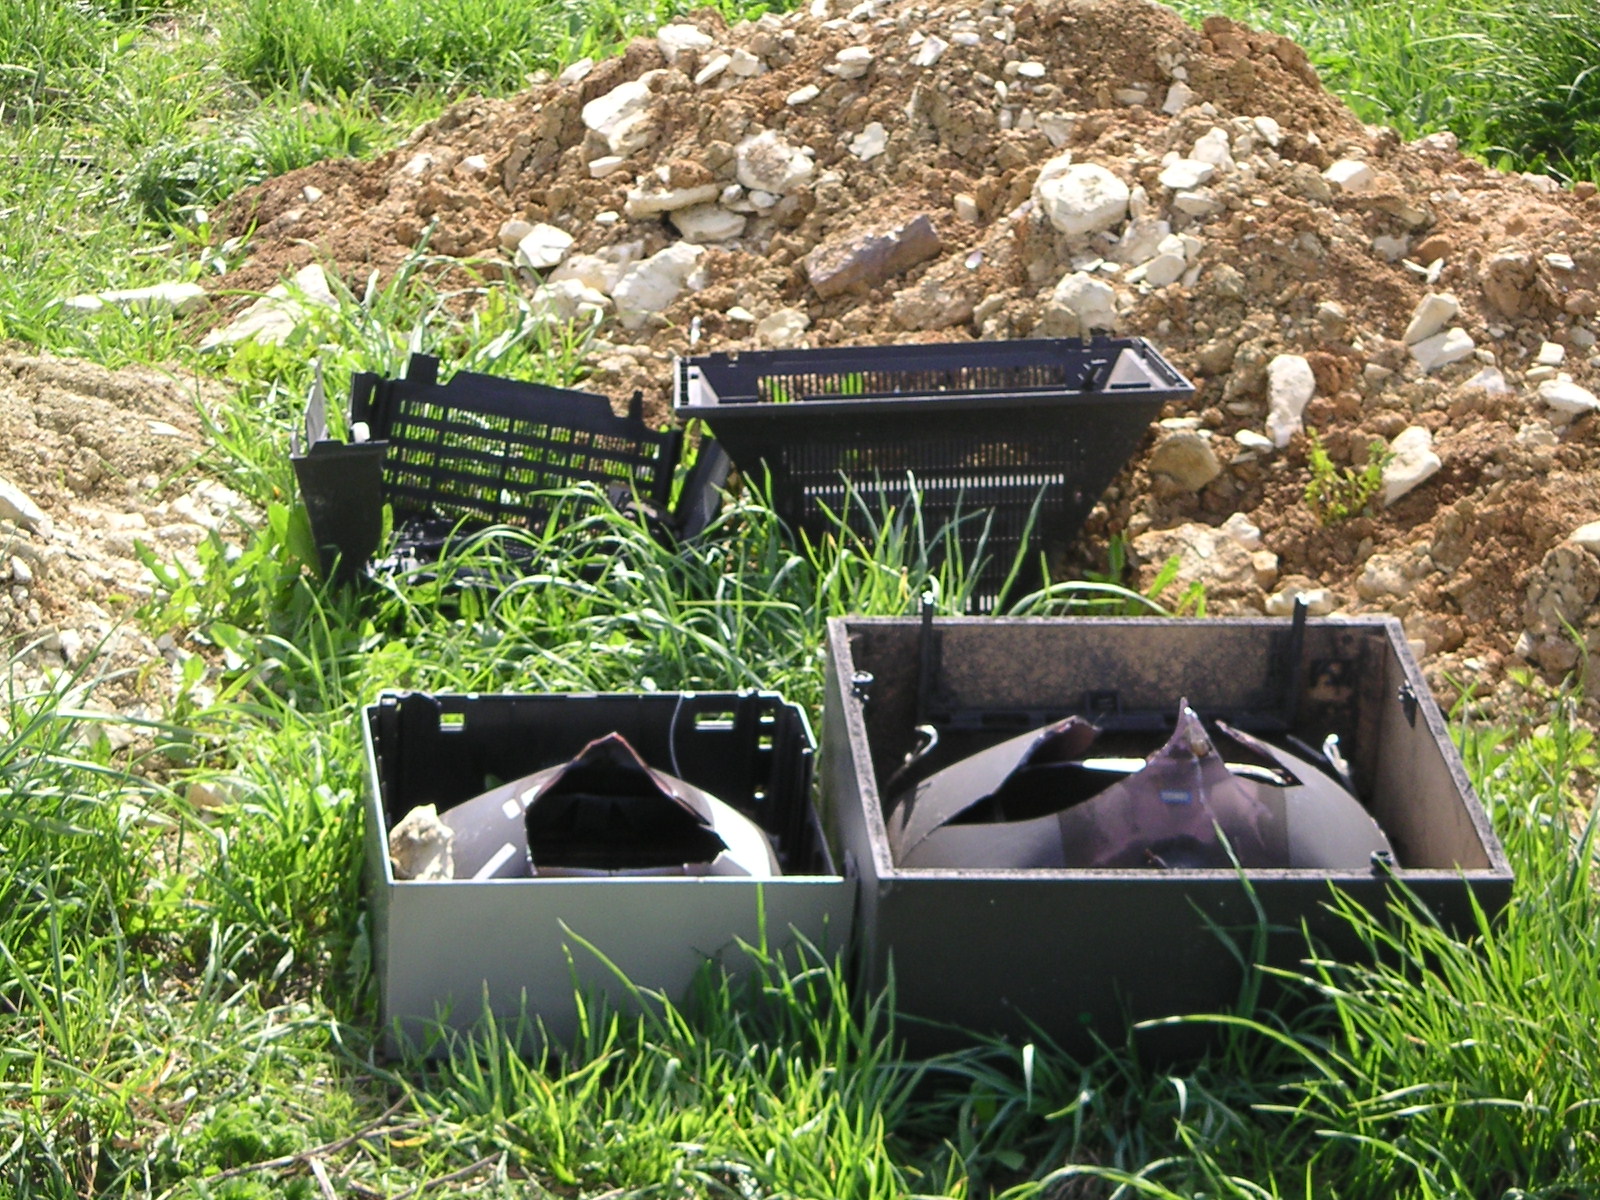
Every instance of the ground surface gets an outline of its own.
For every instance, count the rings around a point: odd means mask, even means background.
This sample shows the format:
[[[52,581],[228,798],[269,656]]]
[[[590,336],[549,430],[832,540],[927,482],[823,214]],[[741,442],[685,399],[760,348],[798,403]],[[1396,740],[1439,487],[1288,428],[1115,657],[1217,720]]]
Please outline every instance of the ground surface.
[[[356,282],[393,268],[418,246],[515,279],[503,233],[507,221],[549,222],[576,238],[564,268],[610,309],[619,270],[679,242],[673,219],[628,197],[717,183],[716,208],[746,217],[736,235],[706,245],[680,294],[629,331],[608,320],[590,387],[620,398],[641,387],[658,417],[668,412],[672,355],[695,350],[1073,334],[1088,323],[1057,286],[1079,272],[1112,288],[1115,311],[1099,322],[1119,334],[1146,336],[1198,386],[1192,402],[1171,407],[1087,524],[1080,565],[1095,563],[1115,533],[1156,557],[1152,532],[1246,514],[1270,555],[1229,577],[1199,558],[1185,569],[1208,582],[1211,611],[1260,611],[1274,593],[1322,587],[1338,611],[1385,611],[1402,617],[1446,702],[1464,678],[1491,692],[1529,661],[1553,680],[1580,658],[1567,626],[1600,645],[1600,557],[1568,536],[1600,515],[1595,416],[1551,408],[1538,389],[1563,374],[1580,389],[1596,386],[1595,315],[1600,309],[1600,202],[1590,189],[1497,173],[1456,154],[1448,135],[1410,144],[1359,123],[1319,82],[1296,45],[1218,18],[1196,31],[1168,10],[1134,0],[1089,0],[966,8],[824,3],[730,31],[704,13],[692,21],[706,36],[669,63],[657,41],[638,41],[624,56],[504,101],[466,101],[376,161],[323,163],[261,185],[233,204],[232,232],[253,230],[251,258],[221,284],[259,292],[313,260]],[[1264,448],[1271,362],[1302,355],[1316,379],[1305,417],[1341,465],[1414,425],[1429,432],[1440,470],[1387,508],[1325,525],[1306,503],[1307,438]],[[136,481],[153,472],[164,478],[193,447],[192,403],[172,392],[173,406],[151,416],[181,430],[78,488],[71,472],[83,434],[53,430],[48,463],[20,436],[5,437],[0,468],[69,513],[95,503],[158,526],[165,514]],[[1104,168],[1133,191],[1124,217],[1095,233],[1064,233],[1047,218],[1035,185],[1042,166],[1062,157]],[[927,217],[938,240],[913,263],[832,295],[818,282],[863,233],[898,239],[916,217]],[[1428,372],[1402,340],[1417,307],[1430,293],[1453,296],[1471,352]],[[751,184],[742,147],[765,130],[812,166],[768,192]],[[621,132],[586,127],[583,106],[642,80],[639,116]],[[6,413],[24,408],[62,365],[0,362]],[[120,515],[86,519],[78,550],[117,576]],[[1215,155],[1219,128],[1225,150],[1209,181],[1187,189],[1161,182],[1170,159]],[[150,391],[86,372],[79,392],[146,414]],[[1182,236],[1180,278],[1158,287],[1141,277],[1165,234]],[[1205,482],[1165,467],[1197,433],[1222,469]],[[1347,191],[1323,173],[1349,159],[1372,168],[1371,182]],[[39,627],[49,626],[60,592],[40,596]],[[138,425],[106,414],[126,437]]]

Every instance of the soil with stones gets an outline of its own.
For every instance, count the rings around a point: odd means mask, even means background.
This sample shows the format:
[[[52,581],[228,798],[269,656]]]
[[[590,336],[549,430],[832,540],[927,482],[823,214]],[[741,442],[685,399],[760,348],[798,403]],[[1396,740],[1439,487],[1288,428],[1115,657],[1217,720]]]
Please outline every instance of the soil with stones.
[[[1297,45],[1217,17],[1197,29],[1143,0],[1039,0],[959,6],[817,0],[804,10],[730,28],[706,13],[505,101],[465,101],[374,162],[327,162],[260,185],[233,204],[232,233],[251,232],[251,258],[218,286],[261,291],[314,262],[357,282],[423,248],[517,287],[556,316],[604,315],[590,387],[621,398],[638,386],[665,420],[674,354],[752,347],[1067,336],[1095,331],[1144,336],[1197,385],[1192,401],[1171,406],[1089,519],[1080,567],[1123,534],[1147,578],[1173,552],[1208,589],[1209,611],[1282,611],[1300,593],[1320,611],[1385,611],[1401,617],[1445,703],[1462,677],[1515,704],[1509,673],[1527,663],[1554,680],[1600,640],[1597,451],[1594,384],[1600,369],[1600,202],[1592,186],[1498,173],[1458,154],[1448,134],[1404,145],[1391,130],[1363,126],[1320,82]],[[1327,521],[1306,502],[1312,428],[1339,467],[1360,464],[1376,438],[1395,451],[1369,512]]]
[[[139,719],[161,719],[182,685],[185,652],[166,639],[153,643],[131,618],[134,607],[151,593],[151,575],[141,560],[140,544],[158,561],[195,567],[194,549],[215,531],[234,536],[256,517],[237,495],[211,478],[198,465],[205,447],[200,413],[220,398],[215,385],[146,368],[108,369],[55,358],[0,353],[0,473],[10,485],[0,506],[0,627],[10,659],[7,699],[22,699],[64,689],[73,707]],[[134,738],[136,728],[112,722],[99,727],[116,744]]]

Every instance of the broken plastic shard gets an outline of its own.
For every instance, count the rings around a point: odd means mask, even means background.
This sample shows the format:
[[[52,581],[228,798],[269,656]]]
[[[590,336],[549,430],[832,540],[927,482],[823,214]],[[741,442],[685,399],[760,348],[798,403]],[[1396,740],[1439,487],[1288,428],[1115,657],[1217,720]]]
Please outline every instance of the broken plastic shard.
[[[890,844],[901,867],[1000,869],[1035,868],[1140,868],[1193,869],[1245,867],[1365,870],[1373,851],[1390,851],[1388,839],[1355,797],[1312,764],[1220,723],[1218,729],[1256,762],[1225,762],[1196,713],[1184,702],[1171,739],[1147,759],[1085,757],[1098,731],[1080,718],[1072,718],[994,746],[928,777],[896,805],[889,820]]]
[[[770,839],[760,827],[731,806],[684,781],[649,767],[625,738],[615,733],[593,740],[570,761],[495,788],[446,811],[441,819],[454,833],[458,877],[476,879],[606,875],[732,875],[766,879],[781,873]]]
[[[388,841],[392,869],[397,879],[433,881],[454,879],[453,833],[440,819],[433,804],[414,807],[391,830]]]

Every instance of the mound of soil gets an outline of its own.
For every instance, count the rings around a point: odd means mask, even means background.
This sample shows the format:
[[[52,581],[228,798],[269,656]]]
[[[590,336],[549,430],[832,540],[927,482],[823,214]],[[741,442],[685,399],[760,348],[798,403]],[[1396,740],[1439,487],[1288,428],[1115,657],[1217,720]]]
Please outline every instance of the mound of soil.
[[[1244,577],[1221,577],[1199,555],[1184,568],[1209,584],[1212,611],[1280,609],[1292,591],[1322,589],[1319,606],[1398,614],[1447,702],[1459,677],[1490,687],[1525,660],[1555,678],[1580,656],[1565,626],[1600,647],[1600,562],[1583,527],[1600,516],[1593,395],[1600,288],[1600,203],[1592,186],[1498,173],[1458,154],[1448,134],[1404,145],[1391,130],[1365,127],[1320,82],[1297,45],[1216,17],[1197,30],[1144,0],[1046,0],[965,6],[816,0],[807,9],[729,28],[707,12],[509,100],[463,102],[375,162],[326,162],[266,183],[240,198],[229,217],[235,233],[253,227],[252,258],[220,284],[260,291],[315,260],[354,280],[393,269],[419,246],[517,282],[554,311],[608,311],[591,387],[621,398],[640,387],[664,419],[674,354],[746,347],[1068,335],[1094,328],[1147,337],[1198,385],[1192,404],[1170,411],[1090,519],[1086,555],[1120,532],[1157,567],[1151,535],[1189,525],[1260,529]],[[1325,524],[1306,501],[1308,437],[1289,416],[1268,420],[1279,363],[1308,365],[1315,391],[1303,415],[1339,466],[1362,462],[1369,442],[1406,435],[1440,460],[1436,473],[1369,514]],[[514,266],[511,251],[529,227],[545,222],[574,239],[543,281]],[[678,274],[648,296],[622,278],[663,251]],[[1079,191],[1065,202],[1051,183],[1067,174]],[[1411,324],[1428,296],[1442,317]]]
[[[216,531],[233,533],[256,517],[235,493],[211,479],[199,465],[205,443],[199,414],[219,397],[213,385],[143,367],[114,371],[70,360],[0,353],[0,468],[12,500],[1,506],[0,629],[8,653],[7,698],[22,698],[54,688],[72,688],[70,706],[159,720],[183,686],[182,651],[166,640],[157,646],[129,620],[134,605],[151,594],[151,575],[140,558],[141,543],[157,560],[196,569],[195,549]],[[126,726],[106,726],[113,741],[133,736]]]

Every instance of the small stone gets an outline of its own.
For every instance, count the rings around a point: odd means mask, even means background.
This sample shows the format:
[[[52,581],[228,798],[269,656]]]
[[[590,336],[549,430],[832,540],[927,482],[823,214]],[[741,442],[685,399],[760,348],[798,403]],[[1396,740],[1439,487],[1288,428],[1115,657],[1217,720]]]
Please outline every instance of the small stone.
[[[571,85],[582,81],[593,69],[596,64],[592,57],[583,57],[573,62],[556,76],[556,82],[561,85]]]
[[[625,328],[631,331],[642,328],[651,315],[661,312],[671,305],[688,285],[700,257],[704,252],[703,247],[680,241],[629,267],[619,280],[612,293],[619,319]]]
[[[791,348],[799,345],[803,335],[810,326],[810,319],[802,309],[787,308],[776,311],[755,323],[755,335],[763,342],[776,348]]]
[[[509,253],[515,251],[518,243],[532,231],[534,227],[532,223],[520,218],[514,218],[506,221],[502,224],[497,234],[497,240],[502,249]]]
[[[980,218],[980,210],[975,197],[967,193],[956,193],[952,199],[952,205],[956,215],[960,219],[969,223],[977,223]]]
[[[1569,535],[1568,540],[1576,544],[1592,551],[1600,552],[1600,521],[1593,521],[1580,526]]]
[[[1460,306],[1457,298],[1448,293],[1428,294],[1417,306],[1402,339],[1405,344],[1410,345],[1434,336],[1444,329],[1459,314]]]
[[[887,146],[888,137],[886,129],[880,122],[870,122],[850,142],[849,146],[851,153],[864,162],[883,154]]]
[[[1508,394],[1511,389],[1503,374],[1497,367],[1486,366],[1461,386],[1468,388],[1480,389],[1491,394]]]
[[[1600,408],[1600,401],[1594,393],[1565,377],[1542,382],[1538,388],[1538,397],[1553,411],[1572,418]]]
[[[739,183],[748,189],[780,195],[787,194],[809,184],[815,172],[814,159],[792,146],[777,131],[767,130],[743,140],[735,150],[736,174]]]
[[[693,81],[696,86],[702,87],[713,81],[726,72],[732,63],[732,56],[726,53],[720,53],[711,58],[696,74]]]
[[[868,72],[874,59],[873,53],[868,47],[859,45],[845,48],[835,55],[835,62],[826,66],[824,70],[843,80],[850,80],[860,78]]]
[[[0,477],[0,518],[32,532],[37,532],[46,527],[49,520],[45,513],[25,491],[7,479]]]
[[[786,105],[790,107],[799,107],[817,98],[821,93],[821,89],[816,84],[808,84],[788,94],[785,101]]]
[[[686,24],[669,24],[661,27],[657,33],[657,44],[669,65],[674,65],[680,57],[686,53],[697,54],[714,46],[714,39],[694,26]]]
[[[757,320],[754,314],[744,307],[736,305],[727,309],[724,315],[730,320],[735,321],[754,324]]]
[[[678,230],[685,241],[696,244],[722,242],[737,238],[744,230],[747,218],[713,203],[672,211],[668,218]]]
[[[454,879],[453,832],[439,817],[435,806],[430,804],[413,808],[391,830],[388,840],[389,859],[397,879],[440,881]]]
[[[260,344],[284,344],[317,308],[336,310],[340,304],[332,292],[323,269],[319,264],[313,263],[297,271],[291,284],[276,284],[225,327],[213,330],[199,341],[199,348],[203,350],[250,341]]]
[[[1034,199],[1057,230],[1072,237],[1087,237],[1097,232],[1113,228],[1127,216],[1130,193],[1129,187],[1104,167],[1087,163],[1072,163],[1068,155],[1048,161],[1042,168],[1033,188]]]
[[[1404,258],[1409,251],[1409,244],[1406,238],[1387,235],[1379,235],[1372,240],[1372,250],[1388,262],[1395,262]]]
[[[1149,97],[1148,92],[1142,88],[1130,87],[1126,87],[1113,90],[1113,99],[1118,103],[1125,106],[1134,106],[1147,104]]]
[[[1442,467],[1441,458],[1434,452],[1431,432],[1420,426],[1411,426],[1396,436],[1390,446],[1392,456],[1382,471],[1381,503],[1387,508],[1432,476]]]
[[[1372,168],[1363,161],[1346,159],[1335,162],[1322,173],[1324,179],[1345,194],[1358,194],[1371,190],[1376,181],[1376,175]]]
[[[1025,61],[1017,64],[1015,73],[1020,77],[1026,79],[1043,79],[1047,72],[1045,64],[1037,61]]]
[[[1157,178],[1161,185],[1173,191],[1191,191],[1207,183],[1216,175],[1217,169],[1214,164],[1201,162],[1189,159],[1177,159],[1165,166]]]
[[[1183,492],[1196,492],[1220,475],[1222,467],[1207,438],[1197,431],[1175,431],[1157,444],[1148,461],[1148,469],[1151,474],[1164,476]]]
[[[1195,141],[1188,160],[1212,165],[1219,170],[1232,170],[1235,165],[1231,150],[1231,144],[1227,132],[1219,127],[1213,127],[1210,131]]]
[[[742,78],[750,78],[765,73],[766,68],[759,58],[744,48],[736,48],[730,54],[729,71],[732,75]]]
[[[1196,94],[1183,80],[1176,80],[1170,86],[1162,106],[1163,113],[1170,115],[1176,115],[1193,103]]]
[[[533,226],[518,243],[514,258],[517,265],[532,271],[544,271],[559,264],[575,240],[570,234],[550,224],[542,223]]]
[[[1326,616],[1337,609],[1337,596],[1326,588],[1303,586],[1299,584],[1292,584],[1270,595],[1266,603],[1266,611],[1269,616],[1287,617],[1293,615],[1298,604],[1304,602],[1309,616]]]
[[[1117,318],[1115,289],[1086,272],[1069,273],[1056,285],[1044,314],[1048,332],[1054,336],[1075,336],[1097,330],[1115,330]]]
[[[929,217],[923,213],[905,224],[889,231],[857,234],[821,244],[805,256],[804,264],[809,282],[820,298],[827,298],[849,292],[862,292],[940,253],[943,245]]]
[[[650,102],[651,94],[649,87],[638,79],[624,82],[603,95],[588,102],[581,108],[581,118],[585,126],[604,137],[609,137],[614,130],[630,118],[643,112]]]
[[[1566,352],[1564,347],[1557,343],[1546,341],[1541,344],[1540,349],[1535,359],[1536,364],[1544,366],[1559,367],[1564,361]]]
[[[1293,436],[1303,428],[1303,412],[1315,393],[1315,378],[1308,360],[1298,355],[1280,355],[1272,359],[1267,368],[1269,413],[1267,419],[1267,432],[1277,449],[1286,447]]]
[[[1277,448],[1276,443],[1269,437],[1250,429],[1242,429],[1233,435],[1235,441],[1241,449],[1256,454],[1270,454]]]
[[[1472,338],[1460,327],[1452,327],[1444,332],[1436,334],[1410,346],[1410,352],[1425,373],[1430,373],[1443,367],[1473,356],[1476,348]]]
[[[913,66],[920,68],[926,68],[934,66],[949,48],[949,43],[939,37],[930,35],[921,43],[911,61]]]
[[[1235,512],[1222,524],[1221,529],[1247,550],[1252,552],[1260,549],[1262,545],[1262,531],[1244,513]]]
[[[193,311],[205,303],[207,294],[204,288],[192,283],[162,283],[139,288],[111,290],[98,293],[75,296],[63,302],[65,307],[80,312],[95,312],[109,306],[125,312],[165,312],[181,314]]]
[[[314,205],[319,202],[324,198],[325,194],[323,190],[315,185],[308,184],[303,186],[301,192],[303,200],[310,205]]]
[[[588,171],[591,178],[596,179],[604,178],[621,169],[626,163],[626,159],[619,155],[604,155],[588,162]]]
[[[1181,191],[1175,194],[1172,199],[1173,208],[1189,216],[1200,218],[1212,215],[1221,209],[1221,203],[1213,193],[1203,190],[1198,191]]]

